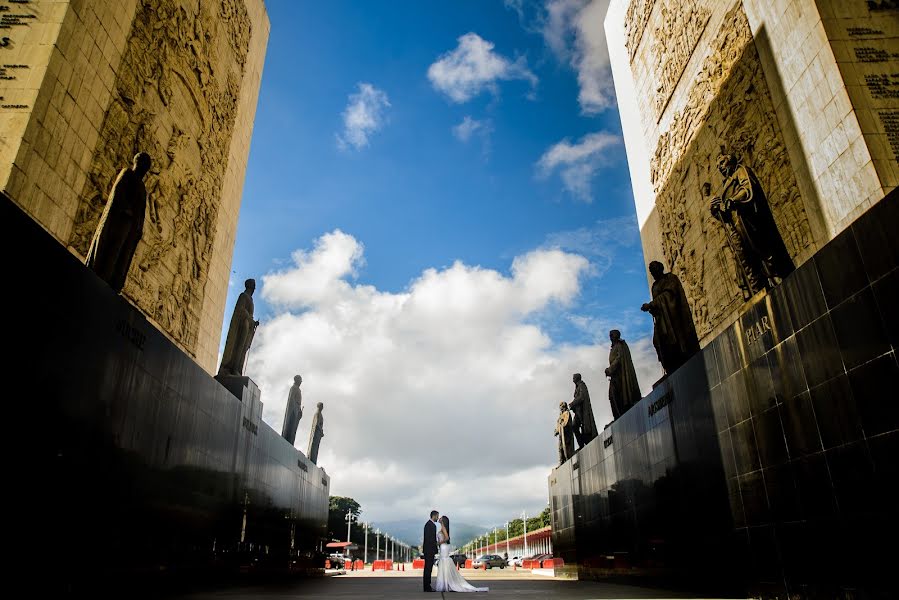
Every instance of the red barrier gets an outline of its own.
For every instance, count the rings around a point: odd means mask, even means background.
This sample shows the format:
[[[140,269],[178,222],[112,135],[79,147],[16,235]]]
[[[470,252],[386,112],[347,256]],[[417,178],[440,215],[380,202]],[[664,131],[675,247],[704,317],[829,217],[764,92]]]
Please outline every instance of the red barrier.
[[[542,568],[546,569],[560,567],[564,566],[564,561],[560,558],[556,558],[554,559],[547,559],[542,562]]]
[[[354,570],[364,570],[364,562],[361,560],[357,560],[353,563],[354,565]]]
[[[386,560],[384,561],[385,563],[384,570],[388,571],[393,570],[393,561],[391,560]]]
[[[386,562],[383,560],[375,560],[372,564],[372,571],[381,570],[386,570]]]
[[[467,568],[471,568],[472,566],[472,559],[466,559],[464,567]]]
[[[329,569],[331,568],[331,564],[329,559],[326,559],[325,562],[325,569]]]
[[[424,559],[414,559],[412,563],[412,568],[415,569],[424,569],[425,562]]]

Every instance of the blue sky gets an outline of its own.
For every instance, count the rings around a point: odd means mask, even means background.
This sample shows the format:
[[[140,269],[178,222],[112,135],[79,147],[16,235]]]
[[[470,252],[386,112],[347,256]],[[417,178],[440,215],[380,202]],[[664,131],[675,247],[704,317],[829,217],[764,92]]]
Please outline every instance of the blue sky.
[[[245,277],[257,278],[256,313],[263,323],[250,354],[247,373],[262,386],[266,421],[280,431],[284,400],[294,373],[302,373],[305,407],[297,445],[304,452],[313,403],[325,401],[326,436],[320,461],[333,477],[333,493],[354,495],[370,518],[388,520],[427,514],[439,489],[444,511],[484,526],[545,505],[547,472],[556,457],[552,431],[559,400],[571,397],[570,372],[583,371],[602,422],[609,413],[601,369],[607,365],[609,327],[621,328],[645,374],[644,389],[652,382],[651,320],[638,310],[648,293],[619,118],[614,102],[602,24],[606,3],[598,0],[389,2],[267,0],[271,28],[243,196],[225,318],[226,325]],[[494,470],[441,466],[441,454],[416,436],[422,420],[444,430],[447,445],[471,451],[473,460],[485,453],[517,456]],[[489,512],[453,490],[466,480],[498,494]],[[379,489],[385,478],[409,484],[408,503],[399,507]],[[495,435],[517,418],[519,433],[533,429],[541,442],[522,450],[519,438]],[[495,362],[507,370],[490,383],[494,369],[480,375],[477,364]],[[384,437],[397,439],[395,446],[376,451]],[[394,415],[373,432],[382,410]],[[514,381],[513,391],[501,393],[503,381]]]

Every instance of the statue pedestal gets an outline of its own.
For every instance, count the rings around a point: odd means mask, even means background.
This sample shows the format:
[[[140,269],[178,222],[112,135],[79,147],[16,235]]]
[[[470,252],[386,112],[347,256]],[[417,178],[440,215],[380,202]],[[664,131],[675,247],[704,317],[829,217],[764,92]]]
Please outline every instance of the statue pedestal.
[[[253,381],[247,376],[239,376],[219,374],[215,376],[216,380],[237,398],[243,402],[250,401],[254,399],[258,400],[261,395],[259,389]]]

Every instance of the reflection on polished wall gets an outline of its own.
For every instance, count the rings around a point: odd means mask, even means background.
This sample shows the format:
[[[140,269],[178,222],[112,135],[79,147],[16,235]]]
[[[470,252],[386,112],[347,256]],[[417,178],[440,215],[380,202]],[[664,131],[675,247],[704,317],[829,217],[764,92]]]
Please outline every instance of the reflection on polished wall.
[[[735,323],[549,477],[554,545],[560,556],[584,578],[626,576],[673,581],[731,592],[734,584],[764,597],[840,597],[850,591],[881,592],[896,586],[889,578],[893,553],[884,551],[883,541],[898,539],[893,507],[899,490],[899,408],[893,391],[899,379],[899,238],[899,193],[894,191],[833,239],[770,293],[754,297]]]
[[[6,295],[6,314],[18,316],[7,330],[16,341],[16,353],[7,364],[11,376],[9,422],[17,423],[9,454],[17,476],[7,477],[18,498],[11,541],[34,550],[21,553],[31,565],[52,566],[52,582],[67,586],[80,582],[88,586],[113,574],[219,568],[273,567],[280,570],[313,567],[313,554],[326,532],[330,478],[263,421],[259,391],[251,381],[241,400],[227,390],[9,200],[0,195],[0,238],[7,261],[6,277],[15,283],[16,295]]]

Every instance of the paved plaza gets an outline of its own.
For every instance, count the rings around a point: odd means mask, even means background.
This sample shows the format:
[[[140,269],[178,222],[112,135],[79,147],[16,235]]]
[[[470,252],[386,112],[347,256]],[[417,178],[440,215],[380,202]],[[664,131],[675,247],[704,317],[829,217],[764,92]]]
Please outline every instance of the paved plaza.
[[[181,597],[196,600],[217,598],[235,600],[264,597],[269,598],[347,599],[440,598],[456,594],[421,593],[421,571],[391,572],[376,572],[366,571],[341,574],[330,574],[324,578],[284,583],[230,588],[221,590],[194,593]],[[697,598],[693,595],[630,585],[564,580],[549,576],[533,574],[528,571],[492,570],[486,573],[472,570],[464,570],[465,577],[476,586],[489,586],[490,591],[482,596],[493,599],[509,598],[585,600],[592,599],[664,599]]]

